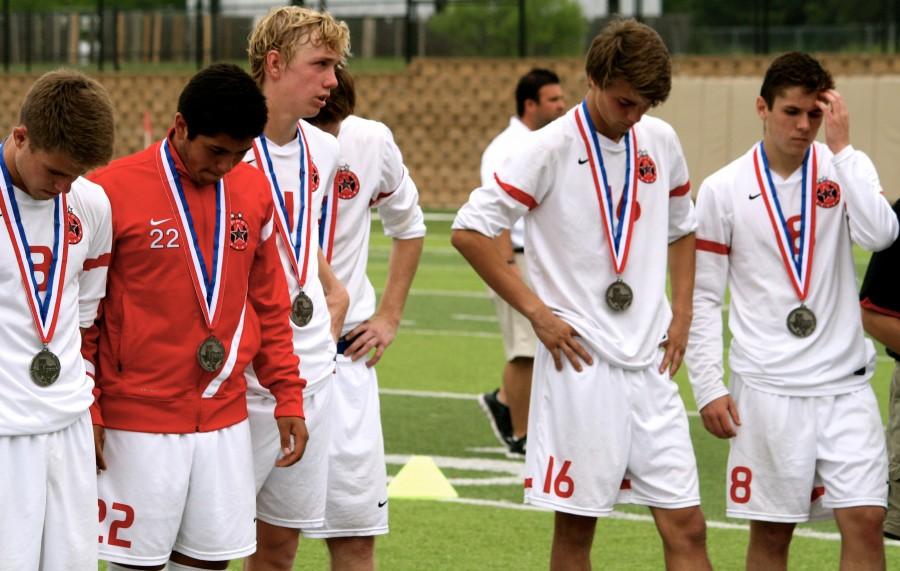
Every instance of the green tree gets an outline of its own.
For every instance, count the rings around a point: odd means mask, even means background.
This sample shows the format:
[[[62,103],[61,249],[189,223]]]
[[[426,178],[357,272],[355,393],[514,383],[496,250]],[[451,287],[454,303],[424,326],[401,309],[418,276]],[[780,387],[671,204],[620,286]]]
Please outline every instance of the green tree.
[[[453,55],[506,56],[518,56],[518,43],[519,23],[518,2],[514,0],[487,0],[478,4],[455,4],[451,1],[443,12],[432,17],[427,26],[439,42],[451,46]],[[545,56],[580,55],[583,50],[587,23],[576,0],[526,0],[527,55]]]

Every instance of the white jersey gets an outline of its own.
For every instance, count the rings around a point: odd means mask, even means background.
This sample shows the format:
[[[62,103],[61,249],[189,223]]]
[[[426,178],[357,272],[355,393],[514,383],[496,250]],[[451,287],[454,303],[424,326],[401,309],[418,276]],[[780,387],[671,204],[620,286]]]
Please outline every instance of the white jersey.
[[[805,304],[817,317],[816,329],[806,338],[797,337],[787,329],[786,319],[801,304],[773,229],[782,227],[768,193],[762,193],[767,180],[758,145],[705,180],[697,197],[697,261],[693,319],[686,359],[698,408],[728,393],[723,383],[722,309],[726,287],[730,285],[729,326],[732,337],[729,355],[730,368],[755,390],[792,396],[832,395],[853,392],[869,381],[876,360],[872,344],[862,333],[851,242],[869,250],[881,250],[892,243],[898,232],[896,217],[883,195],[875,167],[865,154],[848,147],[835,157],[825,144],[814,143],[808,164],[784,180],[772,171],[771,176],[795,252],[800,251],[799,225],[803,180],[812,181],[816,186],[807,193],[809,208],[807,226],[815,229],[813,235],[802,241],[807,263],[811,260]]]
[[[295,299],[301,289],[297,274],[304,280],[302,291],[312,300],[313,312],[310,322],[301,328],[292,322],[294,351],[300,358],[300,375],[308,382],[305,392],[314,391],[316,384],[328,380],[333,369],[336,346],[331,334],[331,319],[326,303],[324,290],[318,275],[318,252],[319,216],[326,190],[331,188],[338,156],[338,144],[333,136],[301,120],[300,127],[306,146],[302,150],[300,138],[296,137],[286,145],[280,146],[265,137],[265,149],[258,137],[245,158],[247,162],[261,168],[273,186],[272,168],[282,197],[274,200],[276,209],[287,213],[292,240],[297,240],[297,221],[301,220],[299,248],[299,260],[295,268],[290,259],[295,256],[294,248],[285,242],[284,235],[279,229],[277,244],[291,299]],[[248,389],[260,394],[271,394],[257,382],[251,367],[247,369]],[[306,160],[306,194],[301,201],[299,170],[302,151]]]
[[[5,227],[0,230],[0,288],[4,293],[3,310],[0,314],[0,340],[4,356],[0,363],[0,385],[3,389],[0,399],[0,435],[18,435],[48,433],[63,429],[83,416],[93,401],[93,384],[81,355],[81,335],[79,327],[89,328],[97,317],[98,305],[105,293],[107,269],[111,244],[111,211],[109,201],[101,187],[82,178],[77,178],[66,196],[67,209],[60,229],[58,263],[62,263],[63,240],[68,242],[68,252],[63,275],[63,288],[55,330],[48,349],[58,357],[61,367],[59,377],[51,386],[41,387],[33,382],[29,374],[31,361],[42,347],[22,281],[15,248]],[[40,299],[50,294],[48,286],[54,236],[55,200],[35,200],[16,187],[14,193],[29,248]],[[16,226],[14,218],[0,224]]]
[[[597,133],[614,204],[619,205],[626,176],[626,136],[635,141],[640,176],[630,167],[637,185],[636,201],[631,202],[635,219],[628,260],[621,277],[633,290],[634,302],[625,312],[613,312],[606,303],[606,289],[617,279],[599,203],[587,134],[579,129],[580,105],[529,137],[525,145],[499,168],[495,184],[476,189],[458,213],[452,228],[473,230],[493,238],[519,218],[525,215],[526,256],[535,293],[556,315],[571,325],[598,355],[614,365],[628,369],[643,369],[653,364],[659,343],[664,340],[672,315],[665,296],[667,245],[694,231],[695,223],[687,168],[677,135],[667,123],[647,115],[616,143]]]
[[[531,131],[518,117],[514,116],[510,118],[508,127],[494,138],[484,151],[481,161],[481,186],[491,186],[494,182],[494,175],[508,156],[512,154],[514,150],[523,144],[523,140],[527,138]],[[524,220],[519,218],[510,230],[510,237],[513,249],[524,249]]]
[[[334,223],[335,231],[325,233],[322,246],[337,277],[346,286],[351,303],[341,332],[345,334],[372,316],[377,308],[374,288],[366,274],[369,247],[371,208],[377,207],[386,235],[393,239],[412,239],[424,237],[426,231],[423,214],[418,202],[418,190],[411,178],[389,128],[382,123],[352,115],[342,121],[339,134],[340,158],[332,195],[323,213],[323,219]]]

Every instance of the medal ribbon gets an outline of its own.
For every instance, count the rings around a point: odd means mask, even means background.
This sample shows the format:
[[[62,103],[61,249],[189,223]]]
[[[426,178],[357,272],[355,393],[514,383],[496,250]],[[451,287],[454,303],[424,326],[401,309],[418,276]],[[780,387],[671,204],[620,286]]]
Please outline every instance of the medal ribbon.
[[[793,239],[777,194],[777,190],[773,181],[766,153],[762,141],[754,152],[754,164],[757,180],[786,270],[798,297],[802,303],[807,297],[810,285],[815,243],[816,213],[813,202],[814,187],[817,179],[817,158],[814,144],[805,154],[802,166],[801,201],[799,235],[799,247],[794,253]],[[760,157],[765,177],[764,181],[760,167]]]
[[[160,156],[171,198],[172,207],[181,227],[183,235],[189,235],[191,239],[188,243],[188,267],[203,314],[209,328],[215,328],[222,297],[222,267],[224,263],[227,224],[225,218],[227,208],[224,181],[220,180],[216,183],[215,210],[215,225],[212,251],[213,255],[211,271],[208,271],[195,228],[187,199],[169,147],[169,142],[167,138],[160,146]]]
[[[596,191],[602,219],[607,238],[611,260],[616,274],[621,275],[625,269],[632,239],[636,210],[633,206],[637,200],[638,186],[637,169],[631,167],[637,163],[637,142],[634,128],[624,138],[626,158],[625,177],[618,213],[616,210],[603,159],[598,134],[588,111],[587,102],[583,100],[582,105],[576,109],[575,119],[591,165],[592,177]]]
[[[2,157],[4,144],[0,144],[0,170],[3,174],[0,178],[0,206],[5,224],[17,261],[22,283],[26,294],[33,320],[41,341],[45,345],[49,344],[53,337],[58,319],[63,291],[68,254],[68,239],[63,239],[60,248],[60,234],[65,231],[65,218],[67,211],[67,202],[65,193],[55,196],[53,244],[51,261],[46,278],[46,291],[42,298],[40,294],[29,245],[19,210],[11,176]]]
[[[298,123],[298,143],[300,148],[299,189],[300,204],[296,215],[288,212],[283,194],[279,185],[273,162],[269,153],[265,135],[260,135],[254,142],[254,152],[257,164],[269,180],[275,204],[275,216],[279,233],[292,252],[290,257],[291,265],[301,290],[306,282],[311,243],[311,208],[307,207],[312,203],[312,192],[308,184],[307,173],[311,171],[311,158],[306,138],[301,125]],[[288,220],[296,222],[290,226]],[[294,231],[292,236],[291,227]]]

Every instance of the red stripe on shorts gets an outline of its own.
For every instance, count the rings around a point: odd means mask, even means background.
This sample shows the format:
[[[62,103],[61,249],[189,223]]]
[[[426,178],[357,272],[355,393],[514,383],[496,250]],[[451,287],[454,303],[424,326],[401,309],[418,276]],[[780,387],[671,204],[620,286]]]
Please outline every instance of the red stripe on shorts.
[[[811,493],[811,503],[814,502],[821,497],[825,495],[825,486],[818,486],[814,487]]]
[[[533,487],[533,479],[531,478],[525,478],[524,483],[524,488],[529,489]]]
[[[620,490],[630,490],[632,489],[631,480],[629,479],[623,479],[620,486]]]

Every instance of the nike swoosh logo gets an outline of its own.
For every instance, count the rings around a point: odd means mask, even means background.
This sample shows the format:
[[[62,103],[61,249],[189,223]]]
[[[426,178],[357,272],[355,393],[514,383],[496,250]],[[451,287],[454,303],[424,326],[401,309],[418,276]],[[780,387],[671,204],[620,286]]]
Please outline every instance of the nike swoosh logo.
[[[758,197],[761,196],[761,193],[756,193],[758,194],[752,195],[753,194],[748,195],[748,199],[751,200],[753,200]]]
[[[384,507],[388,502],[387,500],[386,500],[382,502],[378,502],[377,507],[378,505],[378,508]]]
[[[581,165],[585,164],[590,160],[588,159],[578,159],[578,164]]]
[[[152,219],[150,221],[150,225],[153,226],[157,226],[164,223],[169,221],[173,219],[171,218],[167,218],[165,219],[158,220]]]

